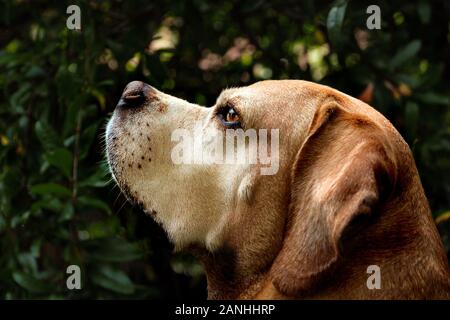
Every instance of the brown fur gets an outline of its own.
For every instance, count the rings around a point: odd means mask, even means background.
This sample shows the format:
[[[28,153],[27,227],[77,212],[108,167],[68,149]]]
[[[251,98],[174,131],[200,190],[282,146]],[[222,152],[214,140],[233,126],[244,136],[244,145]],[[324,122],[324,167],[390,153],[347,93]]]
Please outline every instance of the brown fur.
[[[287,206],[279,208],[282,213],[274,217],[286,227],[280,234],[276,234],[277,228],[270,227],[265,239],[254,235],[253,242],[248,239],[249,227],[259,229],[257,207],[238,207],[235,220],[230,222],[226,249],[212,254],[197,248],[193,251],[203,263],[207,272],[209,299],[291,299],[296,298],[317,299],[450,299],[450,278],[446,255],[430,212],[410,150],[401,137],[388,121],[377,112],[360,101],[352,99],[326,87],[311,84],[310,98],[316,97],[318,104],[306,138],[288,168],[275,177],[266,177],[266,186],[279,193]],[[366,271],[369,265],[378,265],[381,269],[381,289],[368,289],[365,282],[369,276]],[[263,188],[264,182],[260,181],[256,189]],[[261,190],[255,197],[264,196]]]
[[[208,110],[162,93],[140,82],[130,83],[123,96],[145,93],[146,101],[141,107],[117,109],[107,137],[110,164],[123,191],[149,211],[160,201],[157,217],[167,229],[173,225],[172,214],[183,208],[183,215],[175,215],[175,222],[182,222],[183,228],[168,230],[178,249],[188,249],[198,257],[204,266],[208,282],[208,297],[215,299],[450,299],[450,274],[446,255],[428,205],[410,149],[389,121],[367,104],[328,87],[304,81],[284,80],[259,82],[248,87],[225,90],[219,97],[215,106]],[[278,173],[271,175],[259,175],[258,164],[239,171],[234,169],[193,171],[187,168],[178,176],[158,153],[166,154],[163,132],[179,127],[188,127],[193,121],[202,120],[223,130],[214,113],[215,108],[230,104],[236,109],[245,128],[279,129],[280,160]],[[214,245],[207,246],[203,240],[187,241],[192,234],[198,234],[203,221],[210,221],[213,214],[221,219]],[[381,271],[381,289],[367,289],[367,267],[378,265]],[[138,168],[124,166],[124,161],[133,163],[136,152]],[[155,176],[159,184],[147,186]],[[188,191],[184,184],[187,180],[193,182]]]

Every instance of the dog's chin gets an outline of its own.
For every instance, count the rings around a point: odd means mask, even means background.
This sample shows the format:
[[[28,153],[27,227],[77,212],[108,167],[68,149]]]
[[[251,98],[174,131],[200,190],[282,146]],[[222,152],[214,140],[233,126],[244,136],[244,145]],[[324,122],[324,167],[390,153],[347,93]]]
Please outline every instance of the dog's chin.
[[[209,241],[204,242],[197,239],[192,239],[190,234],[195,234],[196,232],[195,226],[178,228],[177,226],[174,230],[174,225],[179,225],[172,220],[167,218],[169,216],[174,216],[174,212],[170,211],[161,211],[151,207],[149,203],[140,199],[138,195],[133,195],[128,193],[126,197],[130,204],[142,211],[147,216],[153,220],[166,234],[170,242],[172,243],[174,252],[183,252],[194,246],[194,247],[205,248],[210,251],[214,251],[218,246],[216,238]],[[187,232],[186,230],[191,230]]]
[[[130,188],[126,183],[120,182],[118,181],[119,188],[126,199],[131,205],[137,208],[145,214],[150,217],[154,220],[159,224],[161,225],[161,223],[157,217],[157,211],[153,208],[152,208],[148,205],[142,200],[140,199],[138,194],[134,194],[134,195],[130,192]]]
[[[216,230],[216,224],[209,222],[210,226],[205,224],[203,219],[196,215],[197,208],[193,208],[188,198],[185,210],[180,209],[180,202],[173,202],[173,199],[158,195],[159,191],[157,187],[151,186],[152,173],[157,174],[160,172],[153,167],[158,164],[157,159],[154,160],[151,167],[142,167],[141,171],[145,171],[145,176],[140,176],[141,172],[129,167],[127,161],[123,161],[122,150],[118,150],[112,145],[107,145],[107,152],[109,168],[114,179],[117,185],[129,203],[138,208],[150,218],[156,222],[166,233],[170,241],[174,246],[174,251],[184,251],[192,245],[198,245],[212,251],[217,247],[220,242],[220,238],[218,234],[220,230]],[[185,194],[180,194],[180,198],[187,195]],[[159,176],[158,180],[162,180]],[[180,210],[183,211],[181,215]]]
[[[121,173],[123,169],[121,168],[117,168],[116,164],[110,163],[109,162],[110,169],[110,173],[120,190],[123,195],[129,203],[142,209],[144,209],[144,205],[142,201],[140,201],[137,194],[133,194],[131,191],[131,187],[129,186],[127,182],[122,179],[122,174],[119,173]]]

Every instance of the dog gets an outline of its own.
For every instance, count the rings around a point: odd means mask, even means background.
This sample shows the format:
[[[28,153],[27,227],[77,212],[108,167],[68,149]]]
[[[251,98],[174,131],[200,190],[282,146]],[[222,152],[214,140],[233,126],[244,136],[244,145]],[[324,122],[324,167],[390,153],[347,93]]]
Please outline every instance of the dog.
[[[161,92],[145,83],[134,81],[127,85],[106,128],[106,152],[112,176],[129,201],[138,205],[162,226],[177,250],[186,250],[198,257],[206,272],[209,299],[450,299],[450,275],[447,257],[431,214],[410,149],[391,123],[373,108],[361,101],[329,87],[301,80],[266,80],[245,87],[225,89],[219,96],[213,108],[205,108]],[[277,171],[272,174],[261,174],[264,163],[204,163],[178,164],[173,162],[173,132],[180,129],[192,132],[225,132],[229,130],[278,130]],[[371,270],[378,271],[379,284],[371,285]],[[276,151],[271,143],[268,153],[272,155]]]

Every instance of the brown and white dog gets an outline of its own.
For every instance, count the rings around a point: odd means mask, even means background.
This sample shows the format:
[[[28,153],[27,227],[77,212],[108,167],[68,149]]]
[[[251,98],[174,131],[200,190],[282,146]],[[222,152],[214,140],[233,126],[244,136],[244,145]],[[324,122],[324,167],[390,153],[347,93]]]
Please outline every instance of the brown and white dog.
[[[128,84],[108,125],[106,134],[107,156],[113,177],[130,201],[138,204],[164,228],[177,250],[189,250],[200,259],[206,271],[209,298],[214,299],[450,299],[450,274],[446,255],[428,205],[410,149],[390,122],[369,105],[329,87],[299,80],[260,81],[248,87],[228,89],[222,92],[213,108],[204,108],[163,93],[144,83],[135,81]],[[279,169],[274,175],[260,175],[261,164],[175,164],[170,156],[175,142],[170,138],[175,129],[193,130],[195,123],[201,123],[203,130],[222,132],[230,127],[279,130]],[[381,282],[380,288],[368,288],[368,266],[379,266]]]

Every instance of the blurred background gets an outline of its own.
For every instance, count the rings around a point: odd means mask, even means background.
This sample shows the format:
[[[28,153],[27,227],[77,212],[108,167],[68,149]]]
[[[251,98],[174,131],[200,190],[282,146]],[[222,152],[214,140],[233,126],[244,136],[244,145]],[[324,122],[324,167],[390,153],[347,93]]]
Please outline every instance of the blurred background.
[[[104,159],[103,129],[125,86],[131,80],[142,80],[165,92],[210,107],[222,89],[231,86],[244,86],[263,79],[304,79],[329,85],[369,103],[385,115],[401,133],[412,149],[433,214],[447,251],[450,247],[450,2],[444,1],[275,1],[256,0],[247,2],[235,0],[215,1],[192,0],[184,1],[75,1],[1,0],[0,5],[0,299],[29,298],[71,299],[134,298],[159,299],[206,298],[206,281],[201,267],[190,255],[173,253],[164,233],[149,217],[128,204],[110,179]],[[82,272],[82,290],[68,290],[66,286],[66,267],[73,264],[80,265]],[[76,3],[81,9],[81,31],[66,28],[67,7]],[[381,8],[381,30],[368,30],[366,8],[375,3]]]

